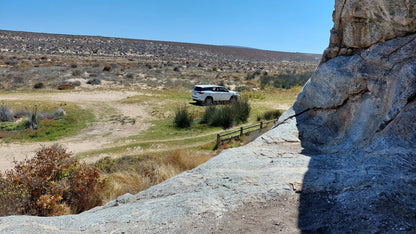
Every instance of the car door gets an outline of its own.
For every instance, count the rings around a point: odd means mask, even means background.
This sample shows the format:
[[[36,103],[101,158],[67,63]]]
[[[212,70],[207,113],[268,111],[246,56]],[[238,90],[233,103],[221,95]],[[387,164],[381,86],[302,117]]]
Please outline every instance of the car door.
[[[227,89],[223,87],[219,87],[219,90],[221,101],[228,101],[230,99],[228,90]]]

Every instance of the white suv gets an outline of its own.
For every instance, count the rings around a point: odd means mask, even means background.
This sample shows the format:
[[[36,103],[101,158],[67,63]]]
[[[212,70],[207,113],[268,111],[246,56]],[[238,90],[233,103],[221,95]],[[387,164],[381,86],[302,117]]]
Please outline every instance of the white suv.
[[[223,103],[224,102],[230,102],[237,101],[240,97],[239,93],[238,92],[230,91],[224,87],[216,85],[196,85],[193,90],[192,98],[193,100],[199,102],[197,103],[202,103],[205,105],[211,105],[217,102]]]

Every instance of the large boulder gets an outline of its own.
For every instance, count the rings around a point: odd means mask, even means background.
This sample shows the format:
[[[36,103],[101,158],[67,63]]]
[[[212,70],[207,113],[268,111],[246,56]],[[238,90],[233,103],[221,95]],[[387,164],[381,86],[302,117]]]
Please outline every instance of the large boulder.
[[[416,0],[366,0],[362,1],[352,0],[335,0],[335,10],[333,14],[334,27],[331,31],[330,44],[328,48],[324,53],[323,62],[335,57],[345,55],[351,55],[358,51],[380,42],[395,38],[400,37],[416,32]]]
[[[415,147],[413,143],[416,142],[416,129],[415,118],[416,114],[412,111],[415,107],[416,91],[416,33],[405,37],[401,37],[377,44],[352,56],[341,56],[330,60],[320,66],[302,90],[290,111],[284,114],[273,131],[276,135],[284,133],[283,137],[297,136],[305,147],[322,152],[333,152],[352,148],[361,149],[376,143],[380,143],[379,147],[391,147],[387,139],[405,147]],[[290,118],[296,118],[296,121],[289,121]],[[290,129],[286,126],[291,123]],[[292,130],[291,134],[288,129]]]

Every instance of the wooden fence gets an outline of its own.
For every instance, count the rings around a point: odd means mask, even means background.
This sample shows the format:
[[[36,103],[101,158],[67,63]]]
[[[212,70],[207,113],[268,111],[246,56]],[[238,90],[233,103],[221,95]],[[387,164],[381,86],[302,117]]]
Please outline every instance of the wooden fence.
[[[221,142],[234,139],[239,139],[244,135],[248,135],[253,132],[258,131],[260,131],[268,126],[268,124],[272,123],[276,123],[278,119],[272,119],[274,120],[270,120],[258,123],[253,125],[242,127],[239,129],[233,131],[220,134],[217,134],[216,145],[217,148],[221,143]]]

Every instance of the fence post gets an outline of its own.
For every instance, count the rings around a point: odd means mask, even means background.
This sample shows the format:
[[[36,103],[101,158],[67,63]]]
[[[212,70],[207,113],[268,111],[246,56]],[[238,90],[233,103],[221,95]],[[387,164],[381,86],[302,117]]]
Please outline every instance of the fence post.
[[[243,127],[240,127],[240,137],[244,136],[243,135]]]
[[[217,142],[216,140],[217,146],[220,144],[221,139],[221,135],[219,134],[217,134]]]
[[[263,122],[261,120],[260,125],[260,131],[263,127]]]

